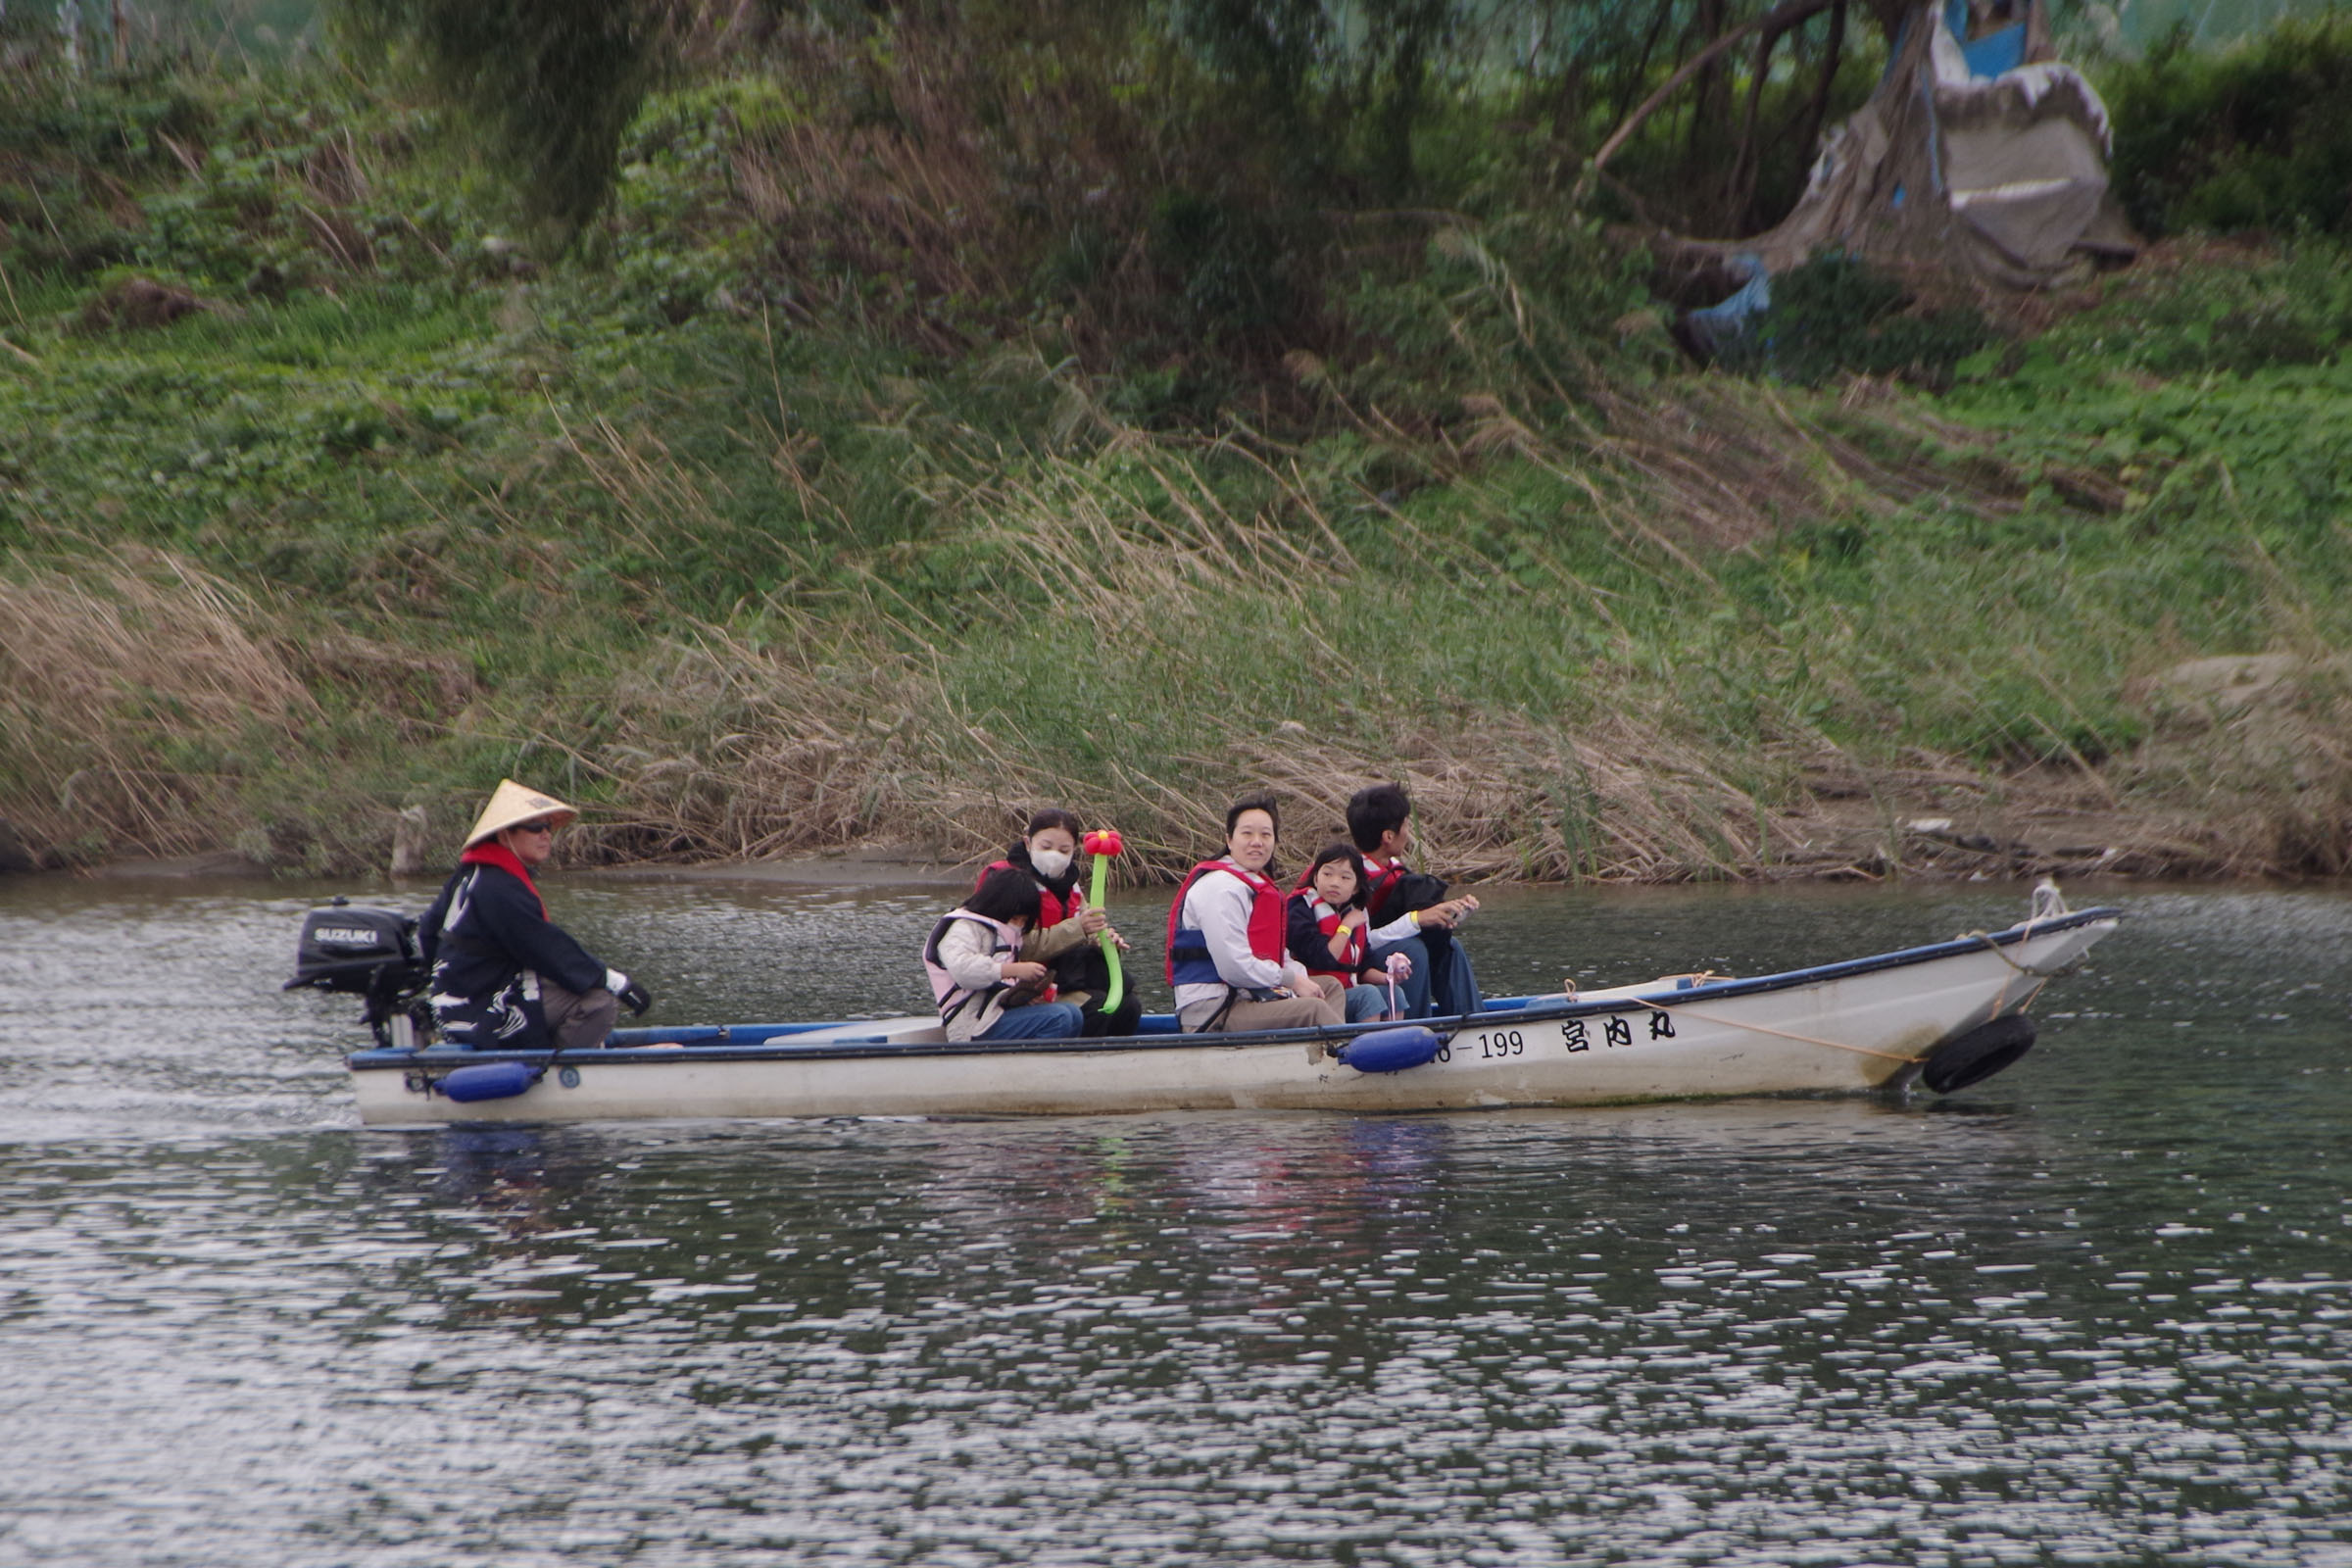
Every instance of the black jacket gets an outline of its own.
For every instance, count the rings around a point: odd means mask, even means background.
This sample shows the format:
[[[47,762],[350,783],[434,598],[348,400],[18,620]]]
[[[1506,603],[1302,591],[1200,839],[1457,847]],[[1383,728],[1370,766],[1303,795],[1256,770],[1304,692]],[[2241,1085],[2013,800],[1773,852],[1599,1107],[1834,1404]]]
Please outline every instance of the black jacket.
[[[543,913],[540,900],[520,878],[498,866],[462,863],[419,922],[418,937],[421,954],[432,974],[431,988],[434,993],[483,999],[503,991],[520,970],[529,969],[568,991],[582,995],[604,985],[608,967]]]
[[[1286,945],[1290,956],[1310,970],[1326,973],[1338,972],[1331,955],[1328,936],[1319,929],[1319,922],[1307,900],[1295,894],[1289,899],[1286,919]],[[1355,983],[1361,976],[1350,976],[1350,984]]]

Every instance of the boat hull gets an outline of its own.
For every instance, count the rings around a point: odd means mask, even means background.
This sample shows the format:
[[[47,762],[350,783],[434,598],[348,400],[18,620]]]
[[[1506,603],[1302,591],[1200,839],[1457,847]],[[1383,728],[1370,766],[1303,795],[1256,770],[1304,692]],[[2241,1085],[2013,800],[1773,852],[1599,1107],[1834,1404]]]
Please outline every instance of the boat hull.
[[[1874,1091],[1907,1084],[1936,1045],[2028,1004],[2051,972],[2072,964],[2118,923],[2114,910],[2089,910],[1987,935],[1755,979],[1696,984],[1664,981],[1608,992],[1525,1000],[1468,1018],[1430,1021],[1446,1042],[1437,1060],[1398,1072],[1361,1073],[1329,1054],[1359,1030],[1285,1031],[1244,1036],[1148,1035],[1129,1040],[946,1044],[920,1020],[833,1027],[755,1042],[721,1038],[706,1044],[637,1045],[570,1054],[368,1051],[349,1058],[363,1121],[370,1125],[756,1117],[1089,1114],[1189,1109],[1444,1110],[1525,1105],[1590,1105],[1678,1099]],[[434,1087],[451,1070],[505,1059],[550,1067],[524,1094],[462,1103]]]

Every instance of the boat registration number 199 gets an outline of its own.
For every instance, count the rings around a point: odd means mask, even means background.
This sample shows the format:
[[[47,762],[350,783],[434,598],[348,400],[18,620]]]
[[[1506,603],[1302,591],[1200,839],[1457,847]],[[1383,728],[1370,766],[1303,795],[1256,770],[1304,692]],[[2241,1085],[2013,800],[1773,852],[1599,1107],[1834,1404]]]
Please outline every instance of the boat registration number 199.
[[[1650,1041],[1675,1038],[1676,1028],[1669,1012],[1652,1008],[1641,1014],[1614,1014],[1592,1018],[1568,1018],[1547,1026],[1457,1032],[1438,1051],[1436,1060],[1449,1062],[1456,1058],[1486,1060],[1526,1055],[1529,1052],[1531,1035],[1540,1048],[1544,1034],[1556,1031],[1561,1051],[1570,1054],[1590,1052],[1598,1043],[1604,1050],[1635,1046],[1638,1040]]]

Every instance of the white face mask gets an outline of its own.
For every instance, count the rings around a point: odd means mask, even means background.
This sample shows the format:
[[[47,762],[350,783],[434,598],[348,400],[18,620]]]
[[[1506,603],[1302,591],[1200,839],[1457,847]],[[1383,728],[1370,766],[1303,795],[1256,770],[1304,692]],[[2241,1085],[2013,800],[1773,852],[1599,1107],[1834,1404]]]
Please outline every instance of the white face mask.
[[[1031,855],[1032,865],[1040,874],[1049,879],[1057,879],[1071,866],[1072,855],[1067,852],[1048,850],[1032,850]]]

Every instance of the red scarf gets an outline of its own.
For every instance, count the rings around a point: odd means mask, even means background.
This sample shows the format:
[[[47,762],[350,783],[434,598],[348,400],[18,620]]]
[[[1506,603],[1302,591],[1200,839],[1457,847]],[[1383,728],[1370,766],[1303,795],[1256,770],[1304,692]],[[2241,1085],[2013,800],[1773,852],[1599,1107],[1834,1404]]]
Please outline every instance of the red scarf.
[[[461,856],[461,864],[481,864],[499,868],[518,878],[539,902],[542,918],[548,917],[544,900],[524,865],[512,851],[492,839],[466,850]]]

